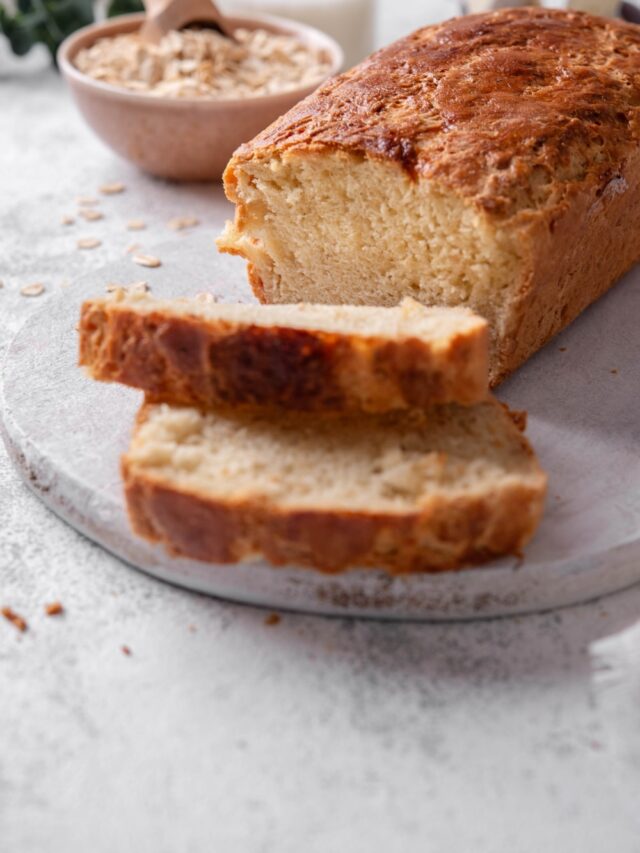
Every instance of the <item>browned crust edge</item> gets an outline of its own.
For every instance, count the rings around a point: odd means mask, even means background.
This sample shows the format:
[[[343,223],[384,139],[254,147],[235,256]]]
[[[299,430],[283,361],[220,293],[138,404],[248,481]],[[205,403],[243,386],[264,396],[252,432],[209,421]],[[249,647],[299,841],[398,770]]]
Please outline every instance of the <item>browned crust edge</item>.
[[[521,233],[528,265],[510,309],[504,334],[496,339],[491,359],[491,387],[496,386],[576,319],[585,310],[615,285],[640,259],[640,147],[605,185],[577,193],[561,215],[540,217]]]
[[[509,480],[488,495],[459,494],[449,501],[435,498],[419,511],[398,514],[278,508],[256,500],[224,501],[181,489],[137,471],[126,455],[120,460],[128,514],[134,532],[150,541],[162,543],[170,554],[212,563],[234,563],[261,556],[274,566],[293,564],[333,574],[355,567],[383,569],[391,574],[435,573],[477,566],[505,555],[520,555],[538,527],[544,508],[547,480],[527,439],[520,433],[525,424],[525,413],[511,411],[502,403],[522,450],[529,456],[535,466],[526,483]],[[136,424],[141,425],[149,415],[146,403],[138,413]]]
[[[393,574],[444,572],[481,564],[504,555],[519,555],[534,533],[543,511],[545,482],[543,473],[535,485],[507,484],[490,497],[459,496],[445,504],[435,501],[420,512],[400,515],[361,512],[292,510],[284,511],[249,501],[233,503],[215,500],[167,486],[135,471],[124,456],[122,466],[127,507],[132,527],[137,534],[149,540],[162,543],[169,553],[211,563],[234,563],[261,556],[273,565],[294,564],[328,573],[337,573],[353,567],[378,568]]]
[[[274,326],[268,327],[186,316],[176,317],[159,311],[137,312],[134,305],[98,300],[83,304],[79,330],[79,360],[96,380],[119,382],[143,390],[154,399],[206,408],[222,406],[247,407],[275,407],[301,411],[360,411],[377,412],[449,402],[473,404],[487,397],[488,333],[486,325],[453,337],[446,351],[434,351],[428,343],[412,337],[396,342],[387,339]]]

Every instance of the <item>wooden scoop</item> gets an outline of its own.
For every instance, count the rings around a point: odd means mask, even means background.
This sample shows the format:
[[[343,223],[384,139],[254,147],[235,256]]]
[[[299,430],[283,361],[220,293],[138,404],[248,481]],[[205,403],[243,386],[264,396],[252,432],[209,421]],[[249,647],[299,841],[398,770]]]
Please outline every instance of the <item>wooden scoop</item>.
[[[235,40],[232,28],[212,0],[144,0],[146,11],[146,19],[139,32],[139,36],[145,41],[152,43],[157,43],[169,32],[173,30],[180,30],[192,26],[203,28],[213,29],[230,39]]]

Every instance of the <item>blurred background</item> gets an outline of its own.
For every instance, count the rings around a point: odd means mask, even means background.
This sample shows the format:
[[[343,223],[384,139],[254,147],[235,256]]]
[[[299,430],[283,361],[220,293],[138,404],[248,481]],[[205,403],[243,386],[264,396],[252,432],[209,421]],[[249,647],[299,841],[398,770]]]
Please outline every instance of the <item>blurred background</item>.
[[[523,5],[566,6],[605,15],[615,15],[621,7],[619,0],[538,0],[534,4],[514,0],[222,0],[218,5],[225,13],[242,12],[274,14],[304,22],[323,30],[338,40],[345,51],[347,67],[357,62],[373,49],[388,43],[418,27],[465,12],[481,11],[490,7]],[[26,68],[41,66],[54,51],[64,37],[78,28],[110,16],[142,11],[142,0],[0,0],[0,60],[0,74],[16,67],[15,57],[28,57]],[[633,4],[626,3],[627,8],[632,14]]]
[[[373,49],[395,39],[417,27],[459,14],[459,0],[399,0],[274,0],[223,0],[218,4],[223,12],[258,12],[293,18],[326,31],[340,42],[345,50],[347,66],[357,62]],[[0,29],[4,35],[0,40],[0,72],[16,67],[15,56],[28,57],[28,68],[46,64],[48,53],[55,50],[62,38],[80,27],[109,16],[143,10],[141,0],[7,0],[0,1]]]

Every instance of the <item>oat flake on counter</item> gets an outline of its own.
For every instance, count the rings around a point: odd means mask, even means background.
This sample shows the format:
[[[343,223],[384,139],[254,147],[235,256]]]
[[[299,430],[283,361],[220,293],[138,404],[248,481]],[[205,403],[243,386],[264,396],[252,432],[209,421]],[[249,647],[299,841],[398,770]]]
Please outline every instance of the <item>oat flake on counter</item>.
[[[197,226],[200,222],[198,218],[190,216],[183,217],[177,217],[169,220],[168,227],[173,230],[179,231]]]
[[[77,248],[83,250],[93,249],[102,245],[102,241],[96,238],[82,238],[77,241]]]
[[[87,221],[97,221],[104,218],[103,213],[93,208],[81,208],[79,212],[80,216]]]
[[[104,195],[112,195],[119,194],[125,191],[125,185],[119,182],[115,182],[107,184],[101,185],[98,191]]]
[[[39,282],[38,282],[23,286],[20,291],[21,295],[28,297],[36,297],[42,295],[45,291],[45,285]]]
[[[270,33],[264,30],[248,30],[241,28],[235,31],[236,43],[212,30],[191,29],[169,32],[158,45],[144,43],[135,32],[101,39],[91,46],[79,51],[73,62],[81,72],[104,83],[157,97],[230,99],[284,92],[319,82],[331,67],[330,58],[322,51],[309,47],[295,37]]]
[[[161,260],[153,256],[140,254],[141,255],[136,255],[132,258],[133,262],[141,266],[149,268],[156,268],[161,266]]]

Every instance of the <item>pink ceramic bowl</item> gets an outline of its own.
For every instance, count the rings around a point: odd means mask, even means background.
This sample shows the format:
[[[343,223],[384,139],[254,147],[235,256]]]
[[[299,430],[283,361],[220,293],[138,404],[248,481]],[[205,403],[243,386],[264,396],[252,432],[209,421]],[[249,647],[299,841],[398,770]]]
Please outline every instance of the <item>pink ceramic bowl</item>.
[[[138,30],[145,16],[137,14],[118,17],[77,31],[64,41],[58,50],[58,64],[86,121],[104,143],[118,154],[151,174],[175,180],[198,181],[219,179],[233,151],[242,143],[249,140],[313,90],[315,85],[279,94],[229,100],[177,99],[161,98],[117,88],[86,76],[74,66],[73,60],[78,51],[93,44],[97,39]],[[266,30],[295,36],[304,42],[325,51],[331,57],[332,69],[321,82],[339,71],[343,61],[342,49],[334,40],[318,30],[290,20],[268,16],[234,16],[229,19],[232,25]]]

